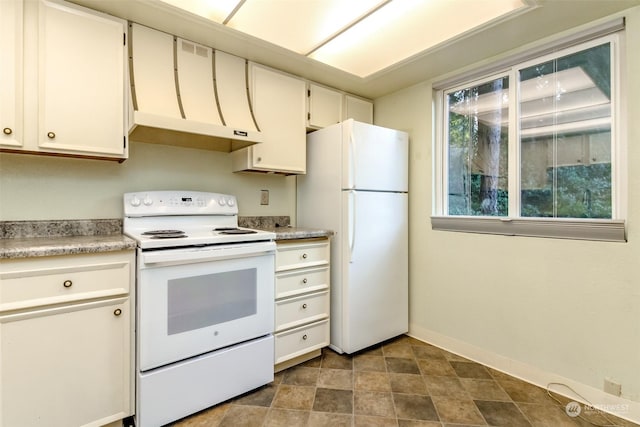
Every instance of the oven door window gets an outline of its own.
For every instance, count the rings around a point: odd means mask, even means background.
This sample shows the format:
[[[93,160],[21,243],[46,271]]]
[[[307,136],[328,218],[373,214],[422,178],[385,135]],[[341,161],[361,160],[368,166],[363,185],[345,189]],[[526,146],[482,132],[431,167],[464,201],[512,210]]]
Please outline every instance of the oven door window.
[[[167,288],[167,302],[168,310],[167,327],[168,335],[177,334],[239,319],[244,317],[256,315],[257,311],[257,268],[247,269],[169,280]]]

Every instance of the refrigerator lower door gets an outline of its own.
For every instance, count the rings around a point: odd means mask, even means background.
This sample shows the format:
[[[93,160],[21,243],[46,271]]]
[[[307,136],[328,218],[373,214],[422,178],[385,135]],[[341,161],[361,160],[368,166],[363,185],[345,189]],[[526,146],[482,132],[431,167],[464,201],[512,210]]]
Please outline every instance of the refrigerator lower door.
[[[341,277],[338,284],[341,301],[337,308],[342,311],[331,320],[339,330],[332,334],[332,346],[347,353],[351,353],[404,333],[408,332],[408,194],[361,191],[343,191],[343,235],[340,243],[342,244]]]

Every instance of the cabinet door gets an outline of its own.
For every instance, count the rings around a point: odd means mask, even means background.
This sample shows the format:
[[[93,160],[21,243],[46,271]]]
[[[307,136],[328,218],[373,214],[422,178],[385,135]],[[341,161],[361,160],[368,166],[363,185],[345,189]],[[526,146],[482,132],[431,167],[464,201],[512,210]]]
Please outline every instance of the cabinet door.
[[[343,118],[344,120],[351,119],[365,123],[373,124],[373,106],[372,102],[348,95],[345,95],[345,109]]]
[[[20,426],[25,427],[36,426],[59,427],[94,425],[103,425],[131,415],[130,376],[130,310],[128,297],[104,301],[88,303],[12,315],[0,316],[0,427]]]
[[[42,151],[75,152],[113,157],[126,157],[124,122],[125,118],[124,96],[125,90],[125,22],[120,20],[63,3],[41,0],[39,6],[39,127],[38,144]]]
[[[309,84],[308,125],[311,128],[323,128],[338,123],[342,120],[342,113],[343,95],[341,92],[320,86],[311,83]]]
[[[0,136],[0,145],[9,148],[18,148],[22,146],[22,73],[22,49],[23,45],[22,28],[23,4],[21,0],[0,1],[0,50],[2,54],[0,58],[0,112],[0,128],[2,132]]]
[[[250,71],[251,75],[251,95],[254,114],[260,130],[264,136],[264,142],[248,148],[250,155],[250,161],[254,170],[288,173],[305,173],[306,169],[305,86],[305,81],[252,63]]]

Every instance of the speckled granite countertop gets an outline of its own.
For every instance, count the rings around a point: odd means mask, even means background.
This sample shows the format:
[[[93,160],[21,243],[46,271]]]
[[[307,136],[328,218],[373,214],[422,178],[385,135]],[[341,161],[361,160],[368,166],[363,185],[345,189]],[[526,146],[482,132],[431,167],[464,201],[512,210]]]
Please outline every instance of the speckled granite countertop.
[[[92,253],[127,250],[133,250],[136,246],[135,241],[122,234],[122,221],[118,219],[100,219],[98,220],[65,220],[43,221],[8,221],[0,222],[0,259],[4,259]]]
[[[136,248],[136,241],[122,234],[122,219],[98,219],[96,220],[57,220],[25,221],[0,221],[0,259],[5,259],[106,252],[124,250],[132,250]],[[271,216],[267,217],[239,217],[239,226],[275,232],[276,240],[284,240],[329,237],[334,233],[328,230],[291,227],[290,220],[288,216]]]
[[[275,241],[281,240],[302,239],[328,237],[332,236],[334,232],[329,230],[295,227],[290,226],[290,218],[287,216],[267,216],[263,217],[238,217],[239,226],[273,232],[276,234]]]
[[[285,227],[269,227],[259,228],[262,230],[274,232],[276,234],[275,241],[283,240],[302,239],[330,237],[334,234],[332,231],[320,229],[301,228],[295,227],[287,226]]]

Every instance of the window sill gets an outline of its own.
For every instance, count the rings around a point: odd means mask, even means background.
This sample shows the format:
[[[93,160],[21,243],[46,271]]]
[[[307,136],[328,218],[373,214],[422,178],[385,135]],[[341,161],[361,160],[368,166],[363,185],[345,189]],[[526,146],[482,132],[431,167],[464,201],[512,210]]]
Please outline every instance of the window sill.
[[[432,230],[516,236],[586,240],[618,242],[626,242],[625,227],[625,220],[593,219],[535,218],[525,218],[454,216],[431,216]]]

